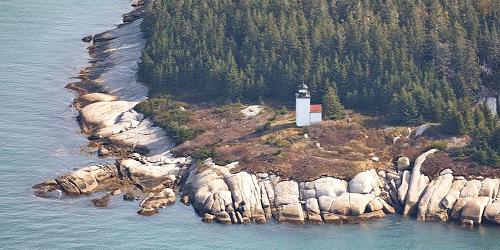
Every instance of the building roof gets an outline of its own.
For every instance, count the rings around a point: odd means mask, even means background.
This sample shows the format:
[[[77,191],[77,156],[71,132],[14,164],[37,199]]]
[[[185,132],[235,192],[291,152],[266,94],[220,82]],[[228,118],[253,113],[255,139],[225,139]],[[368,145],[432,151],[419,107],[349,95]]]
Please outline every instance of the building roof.
[[[310,105],[310,112],[313,113],[321,113],[322,111],[322,105],[320,104],[312,104],[314,105]]]
[[[307,91],[308,87],[305,83],[304,80],[299,87],[299,89],[306,89]]]

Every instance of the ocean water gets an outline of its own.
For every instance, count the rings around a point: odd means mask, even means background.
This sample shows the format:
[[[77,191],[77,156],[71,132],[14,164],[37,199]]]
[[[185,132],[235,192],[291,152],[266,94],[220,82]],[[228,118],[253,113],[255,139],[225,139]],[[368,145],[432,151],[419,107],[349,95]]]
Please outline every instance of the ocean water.
[[[56,0],[46,1],[24,0],[0,0],[0,249],[50,249],[73,248],[97,249],[142,248],[203,249],[211,248],[230,249],[369,249],[378,248],[397,249],[406,248],[429,249],[500,249],[500,228],[493,226],[483,226],[472,229],[465,229],[453,223],[421,223],[395,214],[371,223],[352,225],[283,225],[272,222],[266,225],[223,225],[202,223],[190,207],[179,204],[163,209],[159,215],[147,217],[137,215],[138,203],[125,202],[116,196],[108,208],[94,208],[90,202],[92,196],[59,200],[40,199],[34,196],[30,188],[33,184],[71,170],[101,160],[86,151],[87,141],[75,121],[76,112],[70,106],[75,95],[64,87],[88,61],[88,55],[81,37],[110,29],[113,25],[121,22],[121,14],[130,9],[128,0]]]

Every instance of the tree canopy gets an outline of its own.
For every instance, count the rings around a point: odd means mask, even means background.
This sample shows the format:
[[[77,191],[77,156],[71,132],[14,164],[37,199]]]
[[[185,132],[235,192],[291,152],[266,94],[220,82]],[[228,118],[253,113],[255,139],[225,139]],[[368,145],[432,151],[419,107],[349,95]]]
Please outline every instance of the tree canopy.
[[[335,119],[342,113],[342,106],[389,117],[393,122],[414,125],[424,122],[440,122],[448,132],[455,134],[470,134],[480,139],[475,148],[482,159],[498,159],[492,152],[499,152],[497,121],[485,107],[477,105],[482,87],[500,91],[500,1],[486,0],[416,0],[412,1],[384,0],[220,0],[216,1],[194,0],[159,0],[149,3],[143,23],[147,41],[139,67],[139,78],[149,86],[153,94],[168,94],[186,99],[261,101],[271,100],[285,105],[292,102],[299,82],[307,82],[314,103],[324,101],[326,105],[326,116]]]

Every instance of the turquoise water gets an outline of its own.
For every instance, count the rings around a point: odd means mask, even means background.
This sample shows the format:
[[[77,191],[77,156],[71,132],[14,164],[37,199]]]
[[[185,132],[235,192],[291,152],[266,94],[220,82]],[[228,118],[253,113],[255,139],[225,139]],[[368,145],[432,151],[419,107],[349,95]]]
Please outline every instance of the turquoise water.
[[[87,140],[80,132],[75,120],[76,113],[70,106],[75,94],[64,88],[87,62],[88,58],[84,44],[80,41],[80,37],[109,29],[121,21],[121,14],[129,9],[129,0],[56,0],[46,1],[0,0],[0,248],[32,249],[37,248],[97,248],[101,249],[128,248],[163,248],[186,249],[226,248],[237,249],[304,249],[344,248],[357,249],[388,248],[425,248],[488,249],[500,248],[500,228],[488,226],[467,230],[453,223],[421,223],[395,215],[369,224],[349,225],[295,226],[272,223],[265,225],[235,225],[203,224],[190,208],[179,204],[163,209],[159,215],[151,217],[142,217],[136,214],[137,203],[125,202],[116,197],[107,209],[94,208],[90,203],[91,197],[60,200],[47,200],[34,197],[29,187],[40,181],[99,160],[85,150]]]

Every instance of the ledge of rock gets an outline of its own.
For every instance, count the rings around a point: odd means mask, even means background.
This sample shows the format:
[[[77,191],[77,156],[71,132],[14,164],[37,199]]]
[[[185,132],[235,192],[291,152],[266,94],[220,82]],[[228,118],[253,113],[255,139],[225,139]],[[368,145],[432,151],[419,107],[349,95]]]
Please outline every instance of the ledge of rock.
[[[74,172],[65,174],[58,177],[54,180],[50,180],[33,186],[33,189],[36,195],[42,197],[50,197],[55,195],[53,194],[62,192],[69,195],[73,195],[88,194],[94,191],[99,185],[99,183],[103,183],[108,180],[117,176],[117,172],[113,165],[106,166],[91,166],[83,168]]]
[[[76,101],[78,103],[82,106],[86,106],[92,103],[99,102],[108,102],[117,101],[118,99],[118,97],[102,93],[87,93],[89,94],[85,94],[78,97]]]
[[[119,116],[123,113],[132,109],[138,102],[118,101],[114,101],[112,102],[96,102],[88,105],[83,108],[80,112],[81,122],[83,130],[87,133],[91,133],[98,129],[113,126],[116,122]]]
[[[169,188],[166,188],[156,194],[154,193],[150,193],[141,201],[139,205],[141,208],[138,212],[138,214],[143,215],[152,215],[158,213],[158,209],[163,208],[174,203],[175,203],[176,197],[176,196],[173,190]]]

